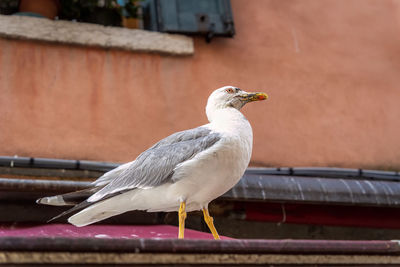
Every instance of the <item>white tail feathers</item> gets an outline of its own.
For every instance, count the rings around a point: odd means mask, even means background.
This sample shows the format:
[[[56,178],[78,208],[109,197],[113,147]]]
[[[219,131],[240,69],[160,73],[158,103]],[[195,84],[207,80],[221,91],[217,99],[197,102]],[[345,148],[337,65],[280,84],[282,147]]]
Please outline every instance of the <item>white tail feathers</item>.
[[[68,220],[69,223],[79,227],[88,225],[128,211],[135,210],[162,211],[177,211],[179,207],[179,202],[173,197],[170,199],[166,198],[165,193],[165,187],[169,187],[168,183],[150,190],[142,189],[135,189],[95,203],[72,216]]]
[[[105,200],[101,201],[90,206],[70,217],[69,216],[68,222],[76,226],[80,227],[95,223],[113,216],[121,214],[129,210],[129,205],[130,201],[122,194]]]
[[[95,223],[113,216],[123,213],[124,212],[110,211],[105,211],[91,210],[91,207],[90,207],[86,209],[70,217],[69,216],[68,222],[78,227],[81,227]]]

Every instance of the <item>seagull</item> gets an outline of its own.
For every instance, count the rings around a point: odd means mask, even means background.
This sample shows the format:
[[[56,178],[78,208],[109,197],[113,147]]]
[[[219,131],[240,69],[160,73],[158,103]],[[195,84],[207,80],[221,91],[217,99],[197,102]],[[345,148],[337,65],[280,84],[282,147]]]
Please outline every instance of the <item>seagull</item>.
[[[250,161],[252,151],[253,135],[251,125],[240,110],[246,103],[255,101],[266,100],[268,95],[260,92],[250,93],[233,86],[225,86],[212,92],[208,99],[206,107],[206,113],[209,123],[195,128],[175,133],[161,140],[142,153],[133,161],[122,165],[106,173],[93,182],[89,188],[74,192],[61,195],[39,198],[36,203],[59,206],[71,205],[75,206],[50,220],[75,213],[68,218],[68,222],[76,226],[80,227],[95,223],[110,217],[133,210],[144,210],[150,212],[165,211],[163,212],[178,211],[179,221],[179,227],[178,238],[184,238],[184,231],[186,214],[191,211],[202,210],[205,221],[215,239],[220,239],[208,210],[209,203],[229,190],[238,182],[243,175]]]

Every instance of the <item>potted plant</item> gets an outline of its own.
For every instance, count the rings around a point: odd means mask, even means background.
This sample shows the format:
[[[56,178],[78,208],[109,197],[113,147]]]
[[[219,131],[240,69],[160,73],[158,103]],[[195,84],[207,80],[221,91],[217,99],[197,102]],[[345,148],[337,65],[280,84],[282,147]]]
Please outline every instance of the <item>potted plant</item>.
[[[124,27],[129,28],[138,28],[140,27],[139,8],[140,10],[139,0],[122,0],[124,3],[122,10],[122,23]]]
[[[28,0],[19,0],[18,12],[14,13],[15,15],[28,16],[38,17],[52,19],[52,20],[56,18],[58,14],[60,7],[60,5],[59,0],[34,0],[36,1]]]
[[[60,19],[72,20],[76,21],[100,24],[106,26],[122,26],[126,18],[138,18],[138,0],[60,0],[61,4]]]

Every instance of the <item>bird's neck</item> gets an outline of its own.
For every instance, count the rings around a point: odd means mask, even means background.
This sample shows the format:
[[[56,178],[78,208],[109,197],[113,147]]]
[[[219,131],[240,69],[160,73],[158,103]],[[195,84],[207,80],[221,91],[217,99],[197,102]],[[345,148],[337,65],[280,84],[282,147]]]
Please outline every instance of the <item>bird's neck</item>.
[[[228,108],[216,109],[211,112],[207,112],[207,116],[212,126],[219,128],[219,130],[233,130],[242,127],[243,124],[248,124],[247,120],[241,112],[235,108],[227,107]]]

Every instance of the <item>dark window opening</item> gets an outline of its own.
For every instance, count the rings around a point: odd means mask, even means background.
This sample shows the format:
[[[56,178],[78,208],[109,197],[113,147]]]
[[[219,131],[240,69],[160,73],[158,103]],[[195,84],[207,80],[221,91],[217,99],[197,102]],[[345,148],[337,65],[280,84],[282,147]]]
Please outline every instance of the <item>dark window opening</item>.
[[[16,15],[36,17],[74,21],[99,24],[106,26],[110,26],[134,28],[139,28],[138,18],[140,17],[140,0],[34,0],[2,0],[0,3],[0,14],[7,15]]]
[[[143,18],[144,28],[148,30],[173,33],[179,33],[197,35],[205,35],[208,42],[212,37],[216,36],[233,37],[235,33],[230,0],[146,0],[142,2],[143,12]]]

